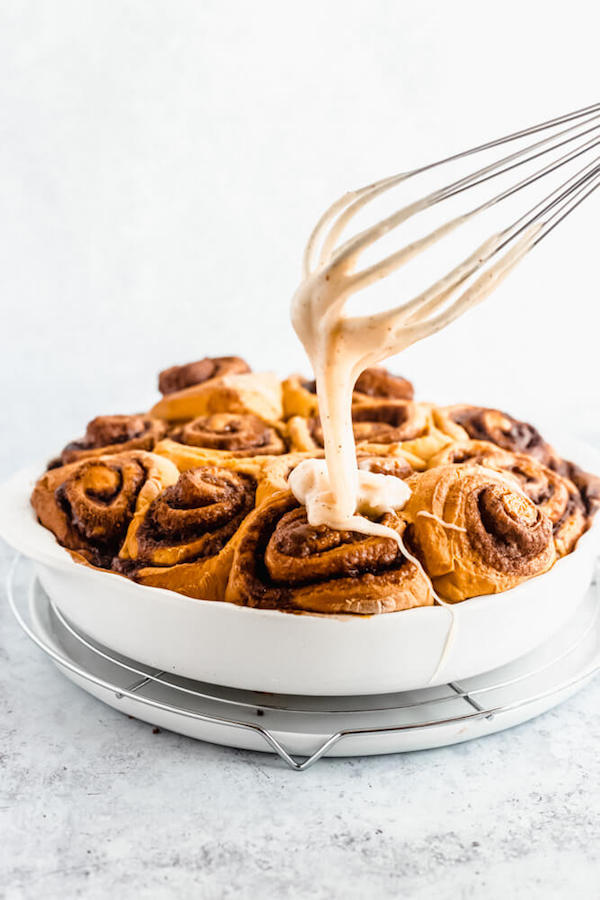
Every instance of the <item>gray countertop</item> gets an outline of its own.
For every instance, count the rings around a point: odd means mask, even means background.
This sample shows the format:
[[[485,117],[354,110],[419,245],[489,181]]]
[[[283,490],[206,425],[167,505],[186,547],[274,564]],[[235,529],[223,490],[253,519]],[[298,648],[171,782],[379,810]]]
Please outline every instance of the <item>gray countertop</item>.
[[[322,760],[306,773],[294,773],[272,756],[217,747],[162,731],[110,709],[68,682],[20,631],[4,602],[0,607],[1,646],[0,815],[0,895],[9,900],[32,897],[141,898],[324,898],[335,897],[472,898],[598,897],[600,893],[600,711],[600,678],[562,706],[513,730],[457,746],[396,756]],[[3,576],[12,554],[4,545],[0,561]]]

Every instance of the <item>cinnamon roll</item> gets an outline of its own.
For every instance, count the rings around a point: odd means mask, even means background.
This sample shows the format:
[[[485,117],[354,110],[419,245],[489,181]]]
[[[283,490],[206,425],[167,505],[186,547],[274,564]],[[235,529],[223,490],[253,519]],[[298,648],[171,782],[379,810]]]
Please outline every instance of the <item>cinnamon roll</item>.
[[[166,422],[146,415],[138,414],[136,415],[116,415],[98,416],[88,423],[84,437],[66,445],[59,457],[50,463],[49,468],[55,468],[86,457],[97,456],[136,449],[150,451],[167,432]]]
[[[256,483],[256,501],[257,505],[276,491],[287,490],[287,477],[294,466],[303,459],[315,454],[301,453],[284,453],[279,455],[237,456],[223,452],[185,445],[167,438],[157,444],[154,453],[165,457],[174,463],[181,472],[201,466],[216,466],[249,475]]]
[[[551,461],[551,468],[571,481],[577,488],[589,519],[593,518],[600,508],[600,478],[593,474],[586,472],[573,462],[557,457]]]
[[[361,402],[368,399],[412,400],[414,396],[414,388],[410,381],[400,376],[394,375],[382,367],[372,367],[364,370],[355,383],[354,387],[353,402]]]
[[[417,469],[410,463],[410,456],[379,456],[371,454],[361,454],[360,451],[357,455],[357,464],[359,469],[378,474],[391,475],[404,480],[410,477]]]
[[[186,364],[173,366],[164,370],[159,373],[159,390],[163,396],[175,393],[190,387],[205,383],[227,375],[245,374],[251,372],[251,368],[242,358],[235,356],[213,357],[206,357],[200,360]]]
[[[461,441],[449,445],[429,460],[428,467],[450,464],[477,464],[506,473],[514,477],[523,491],[550,519],[553,525],[554,538],[558,555],[562,556],[572,551],[578,539],[588,526],[588,517],[579,491],[574,483],[526,454],[512,453],[486,441]]]
[[[151,415],[164,419],[172,423],[179,423],[216,413],[253,414],[265,420],[280,420],[283,414],[281,385],[278,378],[272,373],[252,373],[246,362],[238,357],[219,357],[205,359],[183,366],[176,366],[162,372],[159,378],[159,385],[164,397],[151,409]]]
[[[203,448],[217,453],[235,457],[266,455],[279,455],[286,452],[286,445],[281,433],[283,429],[265,421],[252,414],[217,413],[209,416],[201,416],[169,432],[169,439],[189,446]]]
[[[409,401],[369,401],[352,404],[353,431],[357,448],[370,450],[374,455],[389,455],[401,450],[420,460],[422,468],[423,461],[449,442],[450,438],[435,427],[430,406]],[[313,451],[323,448],[323,434],[319,418],[304,419],[297,416],[287,422],[291,442],[294,449],[302,451]]]
[[[464,405],[455,405],[447,407],[434,408],[434,416],[437,427],[455,440],[471,439],[491,442],[508,451],[526,453],[545,465],[549,466],[556,454],[534,426],[514,418],[508,414],[495,409]]]
[[[84,459],[47,471],[38,481],[32,493],[31,503],[41,523],[53,533],[59,543],[71,551],[75,551],[88,562],[104,568],[110,568],[126,537],[127,530],[138,509],[147,505],[165,488],[177,481],[179,474],[175,465],[166,459],[147,452],[134,450],[112,455]]]
[[[316,391],[316,384],[314,380],[306,379],[299,375],[291,375],[282,382],[282,392],[283,416],[286,420],[294,416],[300,416],[306,418],[318,416],[318,401]]]
[[[181,473],[176,482],[138,510],[130,526],[120,554],[120,569],[140,583],[171,589],[195,598],[214,600],[222,599],[233,550],[232,540],[243,520],[255,506],[256,481],[246,473],[215,466],[201,466]]]
[[[410,523],[407,532],[408,542],[423,564],[440,596],[454,602],[480,595],[501,592],[548,570],[556,559],[552,522],[548,516],[523,494],[512,477],[474,464],[439,466],[413,476],[407,481],[413,492],[401,515]]]
[[[375,367],[364,370],[355,383],[353,398],[353,402],[363,402],[370,399],[413,400],[414,392],[412,383],[403,377],[394,375],[384,368]],[[297,415],[309,418],[318,416],[318,406],[315,380],[305,379],[299,375],[293,375],[282,382],[284,418],[289,418]]]
[[[255,511],[241,527],[224,598],[231,603],[268,609],[299,610],[320,613],[343,613],[369,615],[431,605],[433,597],[429,580],[418,566],[406,558],[393,538],[374,537],[349,531],[337,531],[324,526],[309,526],[305,508],[298,505],[291,492],[277,495]],[[381,521],[401,534],[406,526],[394,514],[387,514]]]

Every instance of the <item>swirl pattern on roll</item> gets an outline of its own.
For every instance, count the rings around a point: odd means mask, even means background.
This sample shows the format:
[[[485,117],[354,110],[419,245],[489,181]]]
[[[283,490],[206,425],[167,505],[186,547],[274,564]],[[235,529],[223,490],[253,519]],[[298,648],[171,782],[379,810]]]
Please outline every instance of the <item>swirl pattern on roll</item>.
[[[402,514],[410,524],[408,532],[409,540],[433,581],[434,587],[442,597],[452,601],[460,601],[469,597],[503,591],[549,569],[556,557],[551,519],[524,495],[512,477],[474,464],[439,466],[413,476],[408,481],[412,494]]]
[[[576,464],[568,460],[557,457],[551,461],[551,468],[573,483],[577,488],[589,519],[590,521],[600,508],[600,477],[584,470]]]
[[[553,525],[555,544],[560,557],[573,549],[578,539],[588,526],[588,516],[579,491],[574,483],[526,454],[512,453],[486,441],[465,441],[452,443],[429,460],[429,467],[448,464],[479,464],[511,475],[533,503],[549,517]]]
[[[437,408],[440,427],[449,426],[450,436],[460,440],[467,438],[491,442],[508,451],[525,453],[535,458],[545,465],[550,465],[554,455],[554,451],[533,425],[514,418],[507,413],[494,409],[465,405]]]
[[[428,423],[425,411],[419,406],[411,402],[391,401],[387,402],[369,402],[352,405],[353,431],[357,446],[365,443],[378,444],[388,444],[404,442],[421,436],[426,432]],[[314,444],[318,447],[323,448],[323,434],[320,421],[316,416],[306,423]]]
[[[242,358],[235,356],[227,356],[223,357],[206,357],[197,361],[182,365],[173,366],[160,372],[159,377],[159,390],[165,396],[208,381],[228,375],[249,373],[251,370],[248,364]]]
[[[408,460],[402,456],[388,457],[369,454],[361,454],[360,451],[357,455],[357,464],[359,469],[377,474],[392,476],[399,478],[403,480],[411,476],[415,470]]]
[[[354,401],[358,402],[366,398],[400,400],[412,400],[414,396],[414,389],[412,384],[409,380],[391,373],[383,367],[372,367],[364,370],[357,380],[354,387]]]
[[[286,452],[286,444],[277,429],[272,425],[251,414],[218,413],[208,416],[201,416],[169,432],[169,438],[186,445],[230,454],[237,457],[264,455],[278,455]]]
[[[216,466],[201,466],[181,473],[176,482],[158,495],[148,507],[140,512],[129,531],[121,557],[134,562],[136,566],[173,566],[183,562],[209,558],[218,554],[236,531],[241,522],[255,505],[256,482],[248,475]]]
[[[128,527],[133,519],[138,505],[144,498],[151,499],[165,486],[176,482],[178,475],[176,467],[167,460],[142,451],[128,451],[119,454],[81,460],[49,471],[38,481],[32,495],[32,504],[41,522],[53,532],[59,542],[68,549],[79,552],[83,557],[95,565],[107,568],[111,566],[125,539]]]
[[[290,491],[276,496],[255,511],[242,526],[234,555],[225,598],[230,602],[248,606],[329,613],[374,614],[433,604],[430,582],[416,564],[406,559],[393,538],[368,536],[349,531],[337,531],[324,526],[308,525],[305,507],[299,506]],[[405,526],[394,514],[383,516],[382,522],[401,533]]]
[[[166,423],[146,415],[136,414],[134,415],[111,415],[95,417],[88,423],[84,437],[66,445],[60,456],[50,464],[49,468],[54,468],[87,457],[132,450],[142,450],[151,451],[157,442],[166,434],[167,428]]]

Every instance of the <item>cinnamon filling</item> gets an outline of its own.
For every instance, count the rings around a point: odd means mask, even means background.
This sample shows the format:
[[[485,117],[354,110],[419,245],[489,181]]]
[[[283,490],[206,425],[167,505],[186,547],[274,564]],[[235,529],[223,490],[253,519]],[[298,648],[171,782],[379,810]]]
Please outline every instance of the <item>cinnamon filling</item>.
[[[359,469],[365,470],[373,473],[389,475],[402,479],[406,478],[413,474],[412,466],[403,458],[384,457],[359,454],[357,457]]]
[[[375,573],[383,569],[406,561],[400,552],[398,545],[392,538],[370,537],[355,532],[334,530],[326,526],[312,526],[308,524],[305,507],[301,507],[285,513],[279,520],[267,543],[264,558],[269,578],[273,583],[298,585],[342,577],[357,577]],[[384,516],[384,524],[393,517]]]
[[[414,393],[413,385],[406,379],[392,374],[383,367],[374,367],[366,369],[355,382],[354,391],[375,398],[389,399],[412,400]]]
[[[592,517],[600,508],[600,477],[586,472],[574,463],[567,460],[560,460],[554,459],[550,466],[561,475],[572,481],[578,490],[587,515]]]
[[[171,437],[182,444],[216,450],[233,452],[239,455],[280,454],[286,451],[285,444],[274,427],[268,425],[255,415],[245,414],[220,413],[208,416],[201,416],[172,432]]]
[[[78,442],[73,442],[64,449],[89,449],[125,443],[138,437],[148,431],[151,422],[148,418],[141,415],[108,415],[106,416],[99,416],[90,421],[87,426],[84,438]]]
[[[227,357],[204,358],[198,361],[178,366],[173,366],[162,371],[159,375],[159,390],[164,396],[204,382],[227,375],[250,373],[251,369],[242,358],[234,356],[225,356]]]
[[[388,444],[410,440],[422,435],[425,429],[422,417],[418,414],[414,405],[407,401],[390,401],[379,403],[373,402],[357,403],[352,405],[353,432],[356,444],[366,442]],[[314,441],[320,446],[324,446],[323,430],[319,418],[309,419],[309,430]]]
[[[176,484],[168,488],[152,503],[137,536],[142,557],[156,547],[195,543],[186,559],[206,557],[218,553],[237,529],[242,520],[253,507],[256,487],[255,482],[248,476],[235,472],[210,466],[203,466],[182,472]]]
[[[146,479],[146,472],[140,461],[134,460],[118,465],[92,460],[83,463],[77,471],[73,472],[55,492],[57,501],[79,534],[88,542],[109,555],[116,553],[133,515],[138,495]]]
[[[512,573],[525,572],[529,561],[541,554],[547,545],[552,533],[552,523],[525,497],[495,485],[472,494],[467,499],[465,510],[467,533],[473,546],[486,562],[501,572]]]
[[[462,426],[472,439],[490,441],[506,450],[526,453],[535,457],[547,465],[551,458],[550,449],[538,431],[530,424],[517,420],[505,413],[496,410],[476,407],[462,410],[455,412],[452,417],[456,424]]]
[[[59,458],[51,461],[48,466],[48,470],[75,461],[87,455],[97,455],[105,448],[120,448],[134,450],[152,450],[156,442],[162,438],[166,432],[166,424],[160,420],[142,415],[108,415],[95,417],[88,424],[84,437],[77,441],[73,441],[66,445]]]
[[[585,505],[575,486],[559,474],[534,459],[522,454],[514,454],[484,441],[474,442],[470,445],[451,448],[444,455],[448,461],[459,464],[466,461],[490,467],[509,474],[517,481],[528,498],[549,517],[553,524],[556,536],[566,523],[570,521],[570,547],[585,527],[584,517]]]

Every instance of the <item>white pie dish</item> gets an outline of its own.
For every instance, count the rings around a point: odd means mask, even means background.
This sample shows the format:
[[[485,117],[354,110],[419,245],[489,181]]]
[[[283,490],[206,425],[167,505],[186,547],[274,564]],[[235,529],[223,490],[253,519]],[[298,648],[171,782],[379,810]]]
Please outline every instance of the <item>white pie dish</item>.
[[[543,643],[571,618],[591,582],[600,545],[600,516],[580,540],[574,553],[560,560],[548,572],[503,593],[473,598],[454,606],[455,633],[442,665],[437,672],[452,616],[448,609],[435,606],[370,617],[293,614],[192,599],[168,590],[139,585],[119,575],[96,570],[76,563],[36,519],[28,501],[33,485],[44,466],[20,471],[0,487],[0,535],[19,552],[33,560],[44,588],[54,603],[77,628],[119,653],[150,666],[188,678],[249,690],[308,695],[350,695],[405,691],[467,678],[511,662]],[[600,473],[600,452],[585,444],[565,438],[554,442],[560,452],[588,470]]]

